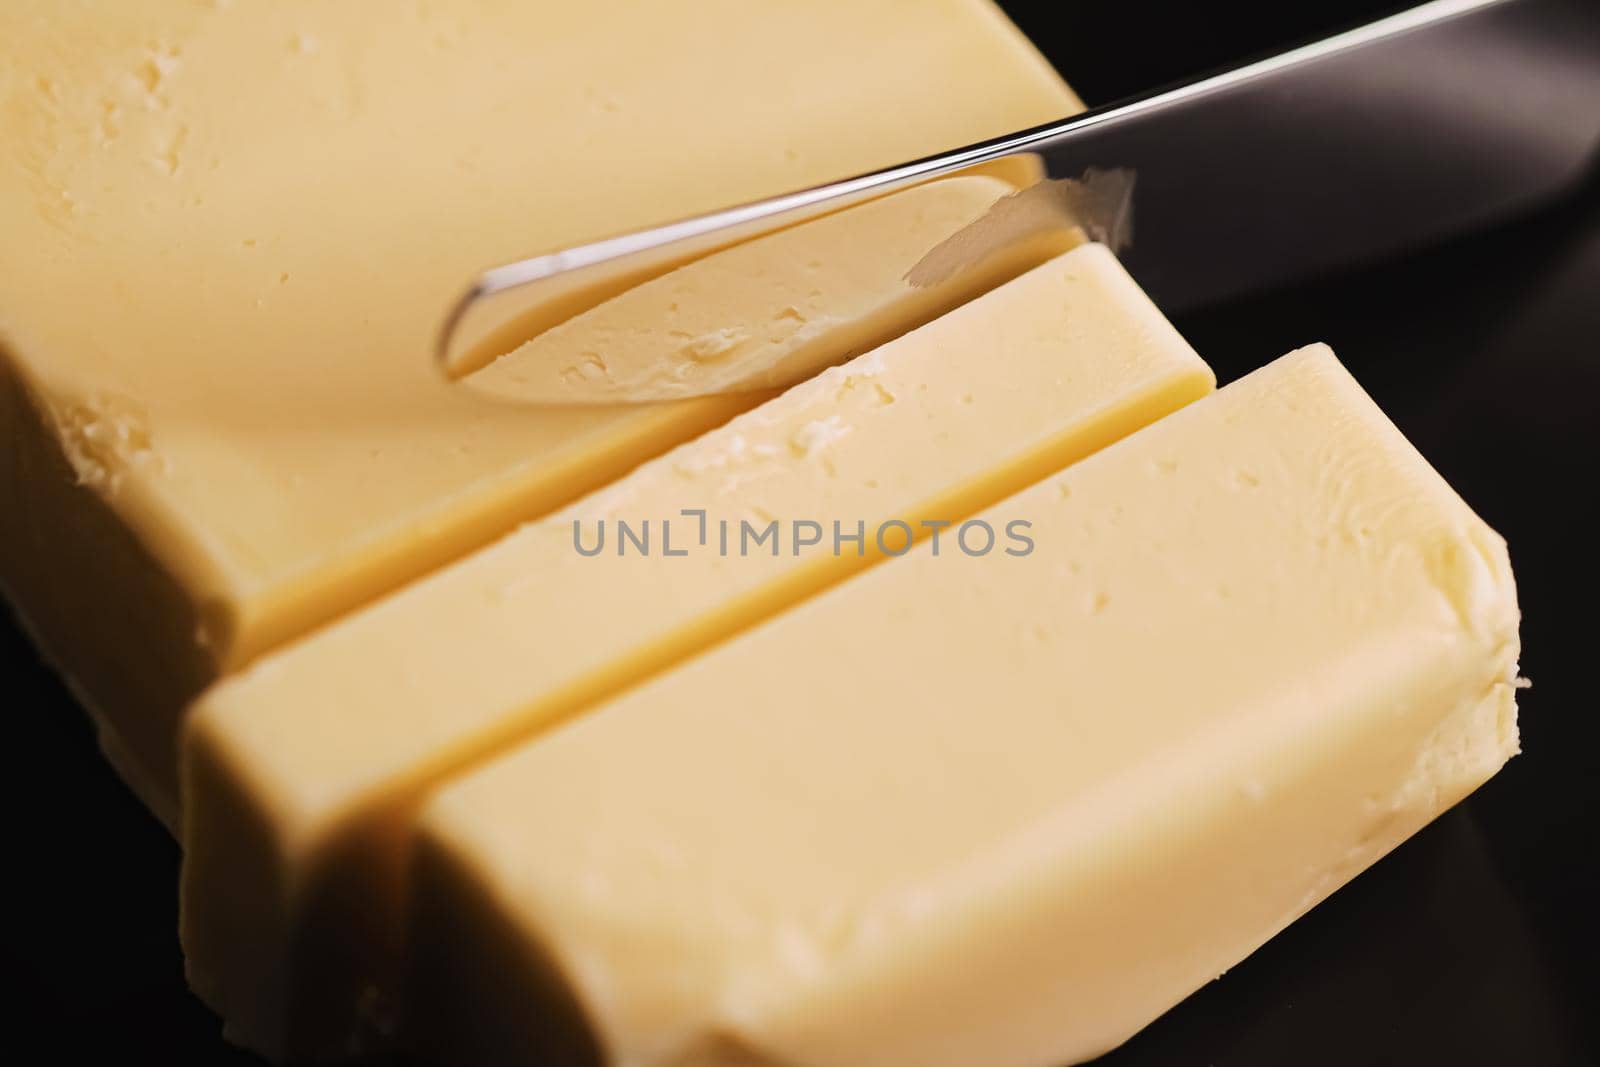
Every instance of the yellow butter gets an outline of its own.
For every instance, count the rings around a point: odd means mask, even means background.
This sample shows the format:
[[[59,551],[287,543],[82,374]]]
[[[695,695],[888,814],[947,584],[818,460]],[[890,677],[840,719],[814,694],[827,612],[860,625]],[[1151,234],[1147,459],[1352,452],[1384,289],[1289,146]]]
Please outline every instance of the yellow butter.
[[[1038,547],[1025,557],[920,549],[827,592],[448,786],[426,808],[416,1010],[434,1012],[430,1038],[456,1062],[605,1062],[644,1065],[1031,1067],[1081,1061],[1111,1048],[1249,952],[1485,779],[1514,752],[1518,607],[1504,547],[1384,417],[1322,346],[1295,353],[985,512],[993,526],[1024,518]]]
[[[44,646],[102,715],[107,745],[141,793],[173,816],[175,726],[182,704],[210,678],[605,481],[749,405],[748,397],[627,410],[553,410],[538,418],[443,385],[429,364],[435,332],[458,289],[481,268],[547,249],[871,169],[1050,119],[1078,107],[1073,95],[987,0],[821,0],[805,3],[460,0],[397,5],[340,0],[238,0],[233,3],[10,0],[0,5],[0,427],[12,460],[0,466],[0,579]]]
[[[951,178],[887,197],[716,255],[641,285],[543,333],[468,377],[470,385],[493,396],[555,404],[635,402],[784,387],[846,357],[872,348],[1078,242],[1082,235],[1062,224],[1022,236],[939,285],[918,287],[904,280],[909,270],[939,242],[976,221],[1016,187],[993,176]]]
[[[384,957],[400,948],[409,820],[427,787],[497,749],[890,553],[978,509],[1210,391],[1213,375],[1102,245],[1080,246],[921,328],[802,384],[590,497],[263,660],[209,691],[195,706],[185,738],[184,943],[193,982],[257,1046],[279,1048],[300,1017],[328,1010],[334,1030],[351,999],[394,968]]]

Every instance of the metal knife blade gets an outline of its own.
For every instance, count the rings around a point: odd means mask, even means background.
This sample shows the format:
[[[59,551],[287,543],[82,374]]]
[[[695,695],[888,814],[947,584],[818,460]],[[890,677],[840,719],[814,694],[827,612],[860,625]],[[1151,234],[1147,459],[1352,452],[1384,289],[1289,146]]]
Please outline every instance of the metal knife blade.
[[[584,292],[613,292],[719,248],[857,202],[1008,157],[1032,156],[1048,178],[1073,177],[1094,166],[1135,171],[1138,238],[1123,258],[1130,270],[1165,310],[1177,311],[1425,243],[1513,213],[1576,185],[1600,157],[1600,0],[1435,0],[1389,18],[1272,57],[1025,131],[865,175],[543,255],[487,270],[459,297],[439,336],[436,357],[448,377],[481,364],[485,350],[513,347],[519,328],[562,307],[582,306]]]

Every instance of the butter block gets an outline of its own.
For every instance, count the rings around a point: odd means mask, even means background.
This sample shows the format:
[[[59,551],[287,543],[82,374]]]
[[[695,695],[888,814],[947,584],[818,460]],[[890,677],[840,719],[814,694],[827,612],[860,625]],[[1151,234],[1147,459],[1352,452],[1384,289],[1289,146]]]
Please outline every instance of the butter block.
[[[975,556],[925,545],[799,606],[445,787],[423,811],[416,1010],[432,1012],[421,1041],[458,1062],[819,1067],[1041,1067],[1085,1060],[1111,1048],[1243,957],[1495,772],[1514,751],[1518,606],[1505,547],[1413,449],[1322,345],[1294,353],[982,513],[992,528],[1027,520],[1034,552]]]
[[[251,666],[208,691],[195,706],[184,737],[183,939],[192,982],[254,1046],[270,1049],[345,1040],[354,1001],[381,1002],[403,948],[410,819],[430,787],[509,744],[880,559],[1014,491],[1212,390],[1213,375],[1102,245],[1085,244],[861,357],[826,371],[585,499]]]
[[[750,405],[750,396],[621,409],[588,407],[529,413],[445,385],[431,368],[430,349],[451,299],[479,269],[536,252],[860,172],[1047,120],[1078,108],[1071,93],[987,0],[823,0],[799,5],[471,0],[376,6],[351,0],[238,0],[234,3],[7,0],[0,9],[0,421],[8,458],[0,467],[0,581],[42,645],[99,715],[112,758],[156,809],[176,818],[176,729],[182,706],[210,679],[601,484]]]

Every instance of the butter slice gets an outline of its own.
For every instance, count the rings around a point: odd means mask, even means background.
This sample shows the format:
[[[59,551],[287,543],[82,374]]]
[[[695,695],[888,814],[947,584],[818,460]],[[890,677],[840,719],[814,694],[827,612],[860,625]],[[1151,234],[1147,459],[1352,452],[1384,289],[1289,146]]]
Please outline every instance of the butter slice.
[[[965,176],[934,182],[738,246],[645,283],[553,327],[467,377],[473,387],[505,398],[556,404],[637,402],[786,387],[844,358],[864,352],[1082,241],[1081,231],[1061,224],[1024,233],[939,284],[915,287],[905,280],[910,269],[937,244],[978,220],[1017,187],[994,176]]]
[[[1210,391],[1213,375],[1103,246],[1076,248],[901,338],[825,372],[580,502],[256,664],[212,689],[195,705],[185,738],[183,937],[192,982],[251,1044],[270,1050],[343,1039],[352,1000],[382,986],[401,947],[409,819],[430,785],[568,713],[811,593],[933,529],[921,523],[965,516]],[[619,521],[651,538],[651,554],[620,538]],[[816,522],[818,544],[796,545],[795,521]],[[595,537],[610,528],[605,550],[590,557]],[[834,522],[848,538],[835,553]]]
[[[450,300],[479,269],[536,252],[869,170],[1048,120],[1078,108],[1074,96],[987,0],[826,0],[780,5],[714,0],[645,5],[634,0],[462,0],[392,5],[295,0],[200,3],[189,0],[4,0],[0,5],[0,425],[10,462],[0,463],[0,580],[39,640],[100,715],[107,749],[152,806],[175,819],[175,728],[182,706],[210,679],[591,489],[748,406],[749,397],[627,409],[518,410],[445,385],[431,366],[431,347]]]
[[[805,1067],[1039,1067],[1083,1060],[1108,1050],[1241,958],[1495,772],[1514,751],[1518,609],[1504,545],[1418,455],[1322,345],[1290,355],[986,512],[991,525],[1028,520],[1038,548],[1022,558],[921,549],[828,592],[447,787],[425,810],[418,1007],[436,1011],[431,1038],[457,1062],[718,1065]]]

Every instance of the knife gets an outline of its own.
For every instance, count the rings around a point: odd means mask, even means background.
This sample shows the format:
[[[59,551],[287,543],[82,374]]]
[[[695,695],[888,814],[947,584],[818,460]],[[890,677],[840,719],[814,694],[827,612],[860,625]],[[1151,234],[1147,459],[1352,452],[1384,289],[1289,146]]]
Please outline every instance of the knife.
[[[1600,0],[1434,0],[1382,20],[1276,55],[1033,128],[874,172],[494,267],[474,280],[448,313],[434,353],[445,376],[456,379],[565,315],[700,256],[774,229],[934,179],[1020,156],[1046,179],[1073,177],[1095,168],[1133,171],[1139,236],[1122,257],[1130,272],[1165,310],[1176,312],[1413,247],[1508,216],[1578,185],[1600,157]]]

